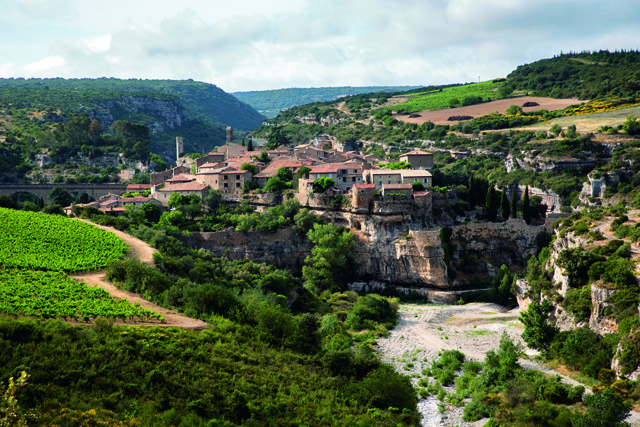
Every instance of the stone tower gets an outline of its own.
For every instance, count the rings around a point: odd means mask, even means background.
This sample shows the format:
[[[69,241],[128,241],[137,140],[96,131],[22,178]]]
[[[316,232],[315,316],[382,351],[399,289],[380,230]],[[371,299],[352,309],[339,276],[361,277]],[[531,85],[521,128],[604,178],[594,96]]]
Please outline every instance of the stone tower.
[[[183,137],[176,137],[176,165],[180,164],[179,163],[179,159],[184,150]]]
[[[226,142],[229,143],[233,140],[233,128],[230,126],[229,125],[226,129]]]

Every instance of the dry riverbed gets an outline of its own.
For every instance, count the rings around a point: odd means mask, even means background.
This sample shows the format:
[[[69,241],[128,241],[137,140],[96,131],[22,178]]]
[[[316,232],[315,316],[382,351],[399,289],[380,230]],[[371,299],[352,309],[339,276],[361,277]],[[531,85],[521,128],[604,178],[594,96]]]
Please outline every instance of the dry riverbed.
[[[518,318],[520,313],[520,309],[508,310],[496,304],[474,303],[460,306],[449,306],[402,304],[398,314],[398,324],[388,338],[378,339],[377,353],[381,360],[394,366],[400,372],[406,375],[416,375],[412,380],[415,385],[421,376],[421,371],[430,367],[431,361],[438,358],[438,352],[442,349],[446,350],[457,349],[464,353],[468,359],[483,361],[486,351],[497,350],[501,336],[504,332],[515,342],[520,342],[526,348],[521,338],[523,327]],[[419,400],[418,407],[423,416],[422,425],[426,427],[456,426],[463,427],[476,427],[483,426],[487,420],[480,420],[474,423],[462,422],[462,409],[447,405],[445,412],[439,412],[438,401],[434,395]],[[524,368],[541,370],[551,375],[560,375],[543,367],[530,360],[521,359],[520,363]],[[640,425],[640,414],[632,411],[627,421],[634,426]],[[580,384],[574,380],[561,375],[564,381],[573,385]],[[527,355],[534,355],[535,351],[527,350]],[[454,388],[446,388],[449,393]]]
[[[497,349],[501,335],[505,331],[514,341],[521,342],[522,324],[518,321],[519,309],[509,311],[499,305],[474,303],[460,306],[415,305],[409,304],[402,305],[398,314],[398,324],[388,338],[378,340],[378,352],[380,359],[395,366],[398,371],[407,375],[416,374],[422,376],[421,371],[429,367],[432,360],[437,359],[439,350],[457,349],[463,352],[468,358],[482,361],[486,352],[492,349]],[[434,395],[426,399],[420,399],[418,407],[423,415],[422,425],[431,427],[442,426],[482,426],[487,420],[481,420],[475,423],[466,423],[462,421],[462,408],[457,408],[447,405],[447,410],[441,414],[438,409],[438,401]],[[413,378],[415,384],[419,378]]]

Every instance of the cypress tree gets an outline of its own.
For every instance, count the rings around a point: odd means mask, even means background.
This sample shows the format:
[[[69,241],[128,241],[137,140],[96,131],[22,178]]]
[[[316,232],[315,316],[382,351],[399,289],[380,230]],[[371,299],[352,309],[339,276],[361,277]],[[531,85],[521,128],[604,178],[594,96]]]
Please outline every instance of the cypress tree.
[[[251,138],[248,140],[247,151],[250,152],[254,151],[253,144],[253,142]]]
[[[515,188],[512,190],[511,203],[510,210],[511,216],[513,219],[517,218],[517,198]]]
[[[241,146],[243,146],[244,148],[245,144],[245,140],[243,137],[241,144]]]
[[[522,214],[523,218],[527,224],[531,224],[531,211],[528,186],[527,185],[523,199],[523,203]]]
[[[471,205],[472,209],[473,208],[477,205],[476,198],[477,198],[476,193],[477,189],[476,188],[476,184],[475,180],[474,175],[470,175],[469,178],[469,201]]]
[[[506,195],[506,190],[503,186],[502,190],[501,199],[501,215],[505,220],[509,219],[510,215],[510,207],[509,200]]]
[[[487,192],[486,203],[486,207],[487,217],[490,221],[494,222],[496,219],[499,207],[498,200],[494,185],[490,185]]]

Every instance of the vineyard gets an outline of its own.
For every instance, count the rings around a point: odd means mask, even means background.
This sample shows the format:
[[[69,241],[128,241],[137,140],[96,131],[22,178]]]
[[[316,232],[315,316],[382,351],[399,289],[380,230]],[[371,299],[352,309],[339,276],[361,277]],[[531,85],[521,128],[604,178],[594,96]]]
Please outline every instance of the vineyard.
[[[86,223],[55,215],[45,215],[37,213],[0,208],[0,266],[7,268],[15,267],[36,270],[49,270],[75,272],[105,268],[111,261],[122,258],[127,250],[126,244],[114,234]]]
[[[91,287],[81,282],[77,282],[67,276],[62,272],[35,271],[15,269],[0,270],[0,313],[45,318],[64,318],[70,320],[79,320],[88,321],[93,318],[104,317],[125,320],[133,320],[137,319],[150,320],[155,319],[160,321],[164,320],[162,316],[142,307],[131,305],[125,300],[117,300],[111,297],[109,293],[101,288]]]

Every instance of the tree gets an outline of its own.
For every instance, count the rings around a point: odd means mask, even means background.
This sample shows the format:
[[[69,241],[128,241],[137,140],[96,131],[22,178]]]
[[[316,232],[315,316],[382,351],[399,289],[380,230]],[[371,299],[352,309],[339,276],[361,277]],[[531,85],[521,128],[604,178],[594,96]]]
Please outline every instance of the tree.
[[[523,199],[522,216],[524,220],[527,224],[530,224],[532,219],[530,203],[528,185],[525,190],[525,193]]]
[[[59,187],[55,187],[49,194],[49,199],[51,203],[62,207],[66,207],[71,205],[74,200],[73,196],[71,194],[68,190]]]
[[[412,189],[414,192],[417,191],[424,191],[425,187],[424,187],[423,183],[422,183],[418,181],[414,181],[412,184]]]
[[[622,125],[625,132],[629,135],[635,135],[640,134],[640,124],[634,116],[630,115],[628,115],[626,120]]]
[[[595,390],[593,394],[585,396],[584,401],[587,410],[586,414],[577,414],[572,421],[574,427],[630,427],[630,424],[624,421],[628,416],[631,409],[631,404],[626,401],[623,396],[617,393],[614,387],[607,387],[603,390]]]
[[[272,193],[280,193],[284,190],[290,188],[290,185],[286,182],[282,180],[279,176],[275,176],[268,179],[264,187],[264,191]]]
[[[514,115],[523,114],[523,110],[522,107],[515,105],[511,105],[511,106],[507,108],[506,113],[509,115]]]
[[[495,189],[495,185],[490,185],[490,186],[487,192],[486,201],[486,209],[487,217],[490,221],[494,222],[496,219],[499,207],[498,198]]]
[[[556,137],[558,137],[562,131],[562,127],[558,124],[556,123],[552,125],[549,131],[551,133]]]
[[[271,161],[271,159],[265,149],[264,151],[261,151],[260,155],[256,157],[257,160],[263,163],[267,163]]]
[[[268,140],[267,147],[269,149],[273,149],[278,147],[289,143],[289,141],[284,133],[283,126],[273,126],[267,138],[267,142]]]
[[[314,181],[312,185],[313,191],[315,193],[322,193],[326,192],[327,189],[334,187],[335,183],[333,179],[328,177],[323,177]]]
[[[537,349],[545,353],[548,351],[550,345],[558,330],[555,326],[549,324],[548,320],[552,307],[550,302],[545,299],[541,303],[535,300],[532,301],[526,311],[520,314],[520,320],[524,325],[524,330],[522,334],[522,338],[530,348]]]
[[[241,166],[241,170],[243,170],[248,171],[252,173],[252,175],[256,175],[257,173],[257,166],[253,164],[246,162],[248,163],[243,163]]]
[[[222,195],[219,191],[214,189],[210,189],[208,193],[203,200],[203,202],[210,212],[216,212],[220,206],[222,199]]]
[[[247,151],[250,152],[254,151],[253,141],[252,138],[249,138],[247,147]]]
[[[298,170],[294,176],[294,187],[297,187],[299,179],[303,177],[306,179],[310,178],[309,177],[309,172],[312,170],[307,166],[303,166],[298,169]]]
[[[352,248],[354,243],[352,233],[344,227],[335,227],[331,224],[315,224],[313,229],[308,232],[307,236],[314,245],[311,255],[306,258],[303,270],[303,279],[306,287],[317,293],[327,290],[336,291],[344,288],[352,270]]]
[[[293,174],[291,170],[287,168],[283,167],[277,170],[277,176],[281,179],[286,182],[289,182],[293,180]]]
[[[515,188],[512,191],[512,193],[510,203],[510,213],[512,218],[517,218],[517,198]]]
[[[5,427],[26,427],[30,424],[28,422],[30,417],[25,415],[18,404],[16,397],[17,394],[23,391],[27,388],[29,375],[24,370],[16,381],[11,376],[6,391],[0,383],[0,426]]]
[[[506,195],[506,189],[503,187],[501,194],[500,209],[501,207],[501,215],[505,220],[510,218],[510,205],[509,200]]]

